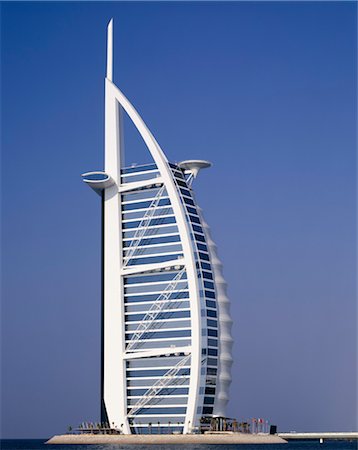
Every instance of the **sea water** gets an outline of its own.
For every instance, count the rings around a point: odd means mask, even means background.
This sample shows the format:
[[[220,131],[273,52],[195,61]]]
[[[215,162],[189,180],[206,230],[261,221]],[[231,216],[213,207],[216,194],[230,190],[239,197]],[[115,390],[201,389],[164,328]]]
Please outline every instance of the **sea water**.
[[[94,444],[90,445],[45,445],[46,439],[29,440],[23,439],[19,440],[0,440],[2,450],[177,450],[180,448],[187,450],[358,450],[357,441],[332,441],[328,440],[321,444],[317,441],[291,441],[286,444],[254,444],[250,445],[244,444],[236,445],[209,445],[205,444],[201,445],[145,445],[112,445],[114,444],[98,445]]]

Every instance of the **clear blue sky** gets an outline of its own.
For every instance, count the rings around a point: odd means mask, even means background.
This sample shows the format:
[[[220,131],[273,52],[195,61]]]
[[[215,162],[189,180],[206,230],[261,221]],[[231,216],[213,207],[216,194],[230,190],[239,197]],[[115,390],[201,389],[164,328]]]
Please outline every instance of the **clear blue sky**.
[[[227,279],[232,306],[235,362],[228,414],[239,418],[266,417],[281,430],[353,430],[356,426],[356,305],[355,301],[356,63],[356,4],[352,2],[118,3],[30,3],[1,3],[1,19],[3,218],[3,303],[2,400],[4,437],[45,437],[99,416],[100,300],[100,206],[98,198],[81,182],[80,173],[103,166],[103,80],[105,68],[105,26],[112,16],[115,21],[115,81],[135,105],[172,161],[201,157],[213,161],[213,168],[202,173],[196,182],[197,197],[217,243]],[[138,139],[127,125],[127,162],[147,162]]]

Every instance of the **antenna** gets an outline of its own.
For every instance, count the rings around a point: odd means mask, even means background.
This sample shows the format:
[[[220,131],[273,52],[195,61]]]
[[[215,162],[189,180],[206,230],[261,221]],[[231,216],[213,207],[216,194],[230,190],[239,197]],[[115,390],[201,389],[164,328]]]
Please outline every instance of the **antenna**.
[[[106,77],[109,81],[113,81],[113,18],[112,18],[109,23],[107,27],[107,68]]]

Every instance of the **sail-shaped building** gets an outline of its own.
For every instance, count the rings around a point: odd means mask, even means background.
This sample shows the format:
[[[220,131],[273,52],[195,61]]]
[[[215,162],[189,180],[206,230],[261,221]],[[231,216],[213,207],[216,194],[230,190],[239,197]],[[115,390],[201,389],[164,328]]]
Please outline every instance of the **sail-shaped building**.
[[[96,191],[102,199],[102,421],[126,434],[143,433],[193,432],[204,418],[209,419],[214,416],[224,416],[231,376],[231,323],[226,287],[216,249],[193,194],[192,182],[200,169],[210,166],[209,162],[196,160],[175,164],[170,163],[157,142],[133,106],[113,82],[113,20],[107,29],[107,71],[105,81],[105,170],[83,173],[83,181]],[[123,158],[124,149],[122,128],[123,112],[127,114],[139,132],[153,160],[151,164],[124,167]]]

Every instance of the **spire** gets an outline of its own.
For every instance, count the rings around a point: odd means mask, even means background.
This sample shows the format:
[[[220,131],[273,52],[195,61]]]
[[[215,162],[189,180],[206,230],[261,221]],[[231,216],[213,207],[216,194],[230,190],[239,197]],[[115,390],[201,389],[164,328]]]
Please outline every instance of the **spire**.
[[[107,27],[107,68],[106,77],[109,81],[113,81],[113,18],[112,18],[109,23]]]

